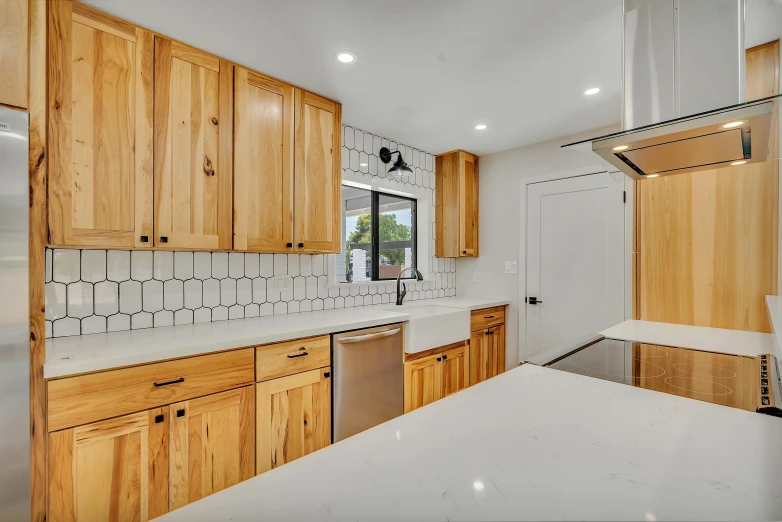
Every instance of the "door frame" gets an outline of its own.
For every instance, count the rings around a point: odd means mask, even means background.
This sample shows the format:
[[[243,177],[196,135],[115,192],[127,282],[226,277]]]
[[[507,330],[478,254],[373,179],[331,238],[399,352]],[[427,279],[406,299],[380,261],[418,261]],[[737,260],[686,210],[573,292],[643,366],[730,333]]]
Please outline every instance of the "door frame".
[[[526,258],[527,246],[527,201],[529,185],[558,180],[604,173],[608,173],[616,180],[623,178],[624,189],[627,195],[625,204],[624,217],[624,320],[633,319],[634,280],[633,273],[633,263],[634,207],[634,181],[619,171],[606,169],[603,165],[596,164],[586,167],[554,172],[538,176],[520,179],[519,208],[519,242],[518,263],[519,267],[518,310],[518,361],[523,362],[526,358],[527,351],[526,334],[526,304],[524,300],[526,292],[527,262]]]

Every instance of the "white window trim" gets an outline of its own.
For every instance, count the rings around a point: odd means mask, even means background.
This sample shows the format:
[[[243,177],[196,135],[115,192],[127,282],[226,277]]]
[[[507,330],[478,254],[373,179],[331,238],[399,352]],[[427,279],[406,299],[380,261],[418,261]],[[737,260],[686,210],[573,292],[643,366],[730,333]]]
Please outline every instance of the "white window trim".
[[[382,178],[373,177],[368,180],[362,173],[343,172],[341,184],[363,189],[379,191],[393,195],[397,195],[416,200],[416,221],[417,249],[416,256],[417,268],[423,276],[425,282],[433,281],[429,268],[430,266],[429,260],[431,256],[430,247],[433,243],[431,236],[433,228],[429,226],[432,201],[426,188],[410,185],[404,185],[400,187],[400,183]],[[330,254],[328,265],[328,280],[327,287],[345,287],[374,286],[394,283],[394,280],[369,281],[354,283],[336,283],[335,259],[337,254]]]

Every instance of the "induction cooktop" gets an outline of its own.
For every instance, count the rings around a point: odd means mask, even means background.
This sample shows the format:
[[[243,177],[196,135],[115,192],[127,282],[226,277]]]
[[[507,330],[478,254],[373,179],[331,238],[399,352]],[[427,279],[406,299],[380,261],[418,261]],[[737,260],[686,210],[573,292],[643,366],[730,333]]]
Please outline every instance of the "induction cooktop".
[[[716,404],[782,417],[782,391],[776,359],[772,354],[763,354],[755,357],[709,352],[677,347],[638,343],[598,337],[575,348],[563,351],[546,352],[527,362],[563,371]]]

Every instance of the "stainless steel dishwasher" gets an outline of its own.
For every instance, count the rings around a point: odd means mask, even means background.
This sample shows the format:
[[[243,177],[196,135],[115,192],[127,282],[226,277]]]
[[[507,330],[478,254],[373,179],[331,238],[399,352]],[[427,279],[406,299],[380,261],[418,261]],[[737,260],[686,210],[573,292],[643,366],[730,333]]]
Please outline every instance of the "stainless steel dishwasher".
[[[334,443],[401,415],[403,411],[403,336],[402,323],[332,335],[333,435]]]

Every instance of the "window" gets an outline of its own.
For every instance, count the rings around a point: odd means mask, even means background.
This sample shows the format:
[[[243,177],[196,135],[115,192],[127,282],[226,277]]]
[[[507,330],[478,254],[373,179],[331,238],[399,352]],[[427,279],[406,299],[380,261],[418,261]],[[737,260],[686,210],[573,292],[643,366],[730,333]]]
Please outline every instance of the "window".
[[[344,185],[342,193],[343,215],[343,234],[344,242],[342,254],[338,256],[336,263],[336,281],[341,282],[356,282],[389,280],[396,279],[403,268],[416,267],[416,200],[377,191],[373,191]],[[406,278],[414,278],[412,274],[406,274]]]

